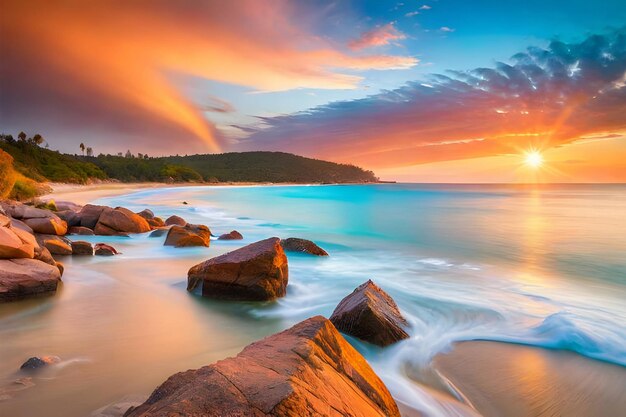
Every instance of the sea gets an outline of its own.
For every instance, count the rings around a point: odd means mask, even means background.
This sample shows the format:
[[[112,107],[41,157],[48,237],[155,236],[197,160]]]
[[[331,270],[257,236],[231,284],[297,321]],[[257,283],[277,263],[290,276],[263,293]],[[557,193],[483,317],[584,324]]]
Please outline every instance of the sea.
[[[430,416],[474,415],[432,365],[433,357],[451,350],[458,341],[486,340],[572,351],[594,360],[626,366],[626,185],[478,185],[372,184],[368,185],[303,185],[180,187],[153,189],[98,200],[94,203],[140,210],[147,208],[163,218],[176,214],[193,223],[208,225],[215,236],[235,229],[244,235],[244,241],[212,241],[209,248],[176,248],[163,246],[164,237],[154,239],[147,234],[124,237],[80,236],[82,240],[112,244],[123,254],[113,257],[66,257],[62,288],[52,297],[0,305],[0,416],[103,416],[101,407],[143,399],[172,373],[197,368],[238,353],[245,345],[316,315],[330,316],[340,300],[369,278],[392,296],[410,324],[410,338],[382,349],[347,336],[348,341],[365,356],[399,403]],[[289,283],[286,297],[270,303],[229,302],[206,299],[186,291],[187,270],[195,264],[273,235],[280,238],[297,237],[313,240],[331,254],[328,258],[289,253]],[[61,362],[40,375],[28,378],[18,372],[20,364],[30,356],[57,355]]]

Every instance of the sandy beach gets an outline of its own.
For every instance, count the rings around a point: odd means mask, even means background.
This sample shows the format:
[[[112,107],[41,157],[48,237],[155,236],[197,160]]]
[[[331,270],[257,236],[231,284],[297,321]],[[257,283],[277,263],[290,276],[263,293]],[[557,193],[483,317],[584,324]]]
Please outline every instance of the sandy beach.
[[[435,360],[435,366],[471,403],[484,417],[559,417],[622,416],[626,411],[626,369],[620,366],[590,359],[572,352],[551,350],[520,345],[482,341],[458,343],[450,353],[439,355]]]

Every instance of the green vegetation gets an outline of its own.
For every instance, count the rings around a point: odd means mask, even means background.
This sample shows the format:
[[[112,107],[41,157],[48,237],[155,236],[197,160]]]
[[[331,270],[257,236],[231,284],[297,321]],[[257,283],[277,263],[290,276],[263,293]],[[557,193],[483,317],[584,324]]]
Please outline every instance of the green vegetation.
[[[78,183],[85,183],[92,180],[101,180],[112,179],[124,182],[144,181],[165,182],[263,182],[324,183],[373,182],[378,181],[373,172],[351,165],[333,163],[280,152],[252,152],[160,157],[151,157],[141,154],[133,155],[129,150],[125,154],[93,156],[93,149],[82,143],[76,148],[81,150],[82,156],[64,154],[41,147],[46,141],[40,134],[30,138],[22,131],[16,140],[10,135],[0,135],[0,149],[9,154],[4,159],[13,157],[13,165],[16,172],[14,189],[22,197],[38,192],[30,179],[39,182],[47,181]],[[2,167],[0,158],[0,173]]]
[[[10,193],[13,188],[16,179],[16,175],[13,168],[13,158],[7,153],[1,150],[0,151],[0,198],[6,198]]]

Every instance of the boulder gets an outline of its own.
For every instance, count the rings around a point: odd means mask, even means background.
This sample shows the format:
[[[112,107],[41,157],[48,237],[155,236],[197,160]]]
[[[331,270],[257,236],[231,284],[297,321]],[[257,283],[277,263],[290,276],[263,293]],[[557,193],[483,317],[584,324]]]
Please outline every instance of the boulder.
[[[153,228],[165,227],[165,222],[159,217],[153,217],[155,218],[147,219],[148,224]]]
[[[44,367],[48,365],[60,362],[60,358],[56,356],[44,356],[40,357],[31,357],[21,365],[20,370],[36,370]]]
[[[172,225],[185,226],[187,223],[184,219],[178,216],[174,215],[171,216],[165,220],[165,225],[170,226]]]
[[[93,231],[97,234],[114,234],[109,232],[109,230],[113,230],[117,232],[130,233],[144,233],[149,231],[152,229],[144,218],[123,207],[118,207],[112,210],[103,210],[100,216],[97,224]],[[99,231],[104,231],[105,229],[108,233],[99,233]]]
[[[81,220],[80,215],[76,212],[72,210],[65,210],[63,211],[59,211],[56,213],[58,217],[66,222],[68,227],[79,226],[80,226]]]
[[[25,218],[24,223],[30,227],[34,232],[38,233],[58,235],[65,235],[67,232],[67,223],[56,216],[51,217],[39,218]]]
[[[323,249],[313,242],[309,240],[299,238],[295,238],[294,237],[281,240],[281,244],[284,250],[290,252],[299,252],[319,256],[328,256],[328,253]]]
[[[49,250],[52,255],[72,255],[72,246],[66,242],[59,240],[54,240],[50,239],[45,241],[44,246]]]
[[[173,375],[155,390],[145,403],[127,410],[126,417],[149,417],[192,416],[215,417],[230,416],[271,417],[294,417],[305,416],[334,417],[340,416],[351,417],[401,417],[397,405],[386,387],[367,362],[339,333],[328,320],[320,316],[316,316],[300,323],[289,329],[248,346],[236,356],[196,370],[190,370]]]
[[[90,242],[84,241],[73,241],[71,244],[72,253],[73,255],[84,256],[84,255],[89,256],[93,256],[94,252],[94,250]]]
[[[46,263],[50,265],[56,266],[56,262],[52,256],[52,255],[48,249],[44,246],[37,246],[39,247],[35,249],[35,254],[34,259],[36,259]]]
[[[75,235],[95,235],[94,231],[86,227],[82,226],[73,226],[75,227],[70,227],[68,231],[68,234]]]
[[[19,229],[27,232],[33,235],[34,231],[27,224],[19,220],[15,219],[11,219],[11,227],[14,229]]]
[[[94,234],[96,235],[107,236],[119,236],[128,237],[129,235],[128,233],[119,231],[104,225],[102,223],[98,223],[95,228],[94,230]]]
[[[64,264],[60,262],[55,262],[55,265],[59,271],[61,276],[63,276],[64,272]]]
[[[349,295],[342,300],[335,309],[330,318],[335,327],[342,332],[371,343],[381,346],[386,346],[409,337],[408,333],[404,329],[407,325],[406,319],[401,314],[394,300],[385,292],[370,280],[358,287]]]
[[[153,230],[149,236],[149,238],[154,238],[161,237],[170,231],[166,228],[160,228],[160,229]]]
[[[27,258],[33,258],[34,254],[35,246],[21,238],[18,232],[27,235],[29,234],[19,230],[15,231],[8,227],[0,227],[0,259]]]
[[[38,260],[32,259],[14,259],[10,260],[0,260],[0,302],[12,301],[32,296],[48,293],[54,293],[60,280],[61,276],[58,268]]]
[[[111,208],[105,206],[88,204],[81,209],[79,213],[80,219],[80,226],[86,227],[93,230],[98,222],[100,216],[105,209],[111,210]]]
[[[235,300],[266,301],[285,296],[288,279],[288,262],[278,238],[269,238],[203,262],[192,267],[188,273],[188,291],[193,291],[198,285],[202,283],[202,295],[208,297]]]
[[[42,218],[57,217],[54,213],[49,210],[37,208],[23,204],[19,203],[15,203],[12,209],[9,213],[12,217],[19,219],[29,219]]]
[[[234,229],[233,231],[229,232],[230,233],[223,234],[218,237],[218,240],[241,240],[243,239],[243,235]]]
[[[209,227],[202,225],[197,225],[187,224],[184,226],[172,226],[168,232],[164,244],[166,246],[184,247],[185,246],[210,246],[210,241],[211,233]]]
[[[146,220],[149,220],[154,218],[155,217],[153,212],[152,211],[148,209],[141,210],[143,211],[136,213],[140,216]]]
[[[102,256],[111,256],[119,254],[119,252],[113,247],[109,245],[102,243],[97,243],[94,247],[94,251],[95,255]]]
[[[11,225],[11,221],[12,219],[5,214],[1,213],[0,214],[0,227],[8,227]]]

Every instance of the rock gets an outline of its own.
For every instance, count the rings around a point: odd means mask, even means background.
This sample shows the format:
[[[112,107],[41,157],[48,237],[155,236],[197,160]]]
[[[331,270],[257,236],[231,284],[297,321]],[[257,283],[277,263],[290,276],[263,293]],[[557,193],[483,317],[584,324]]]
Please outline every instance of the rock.
[[[165,225],[169,226],[173,225],[184,226],[188,223],[185,220],[178,216],[174,215],[171,216],[165,220]]]
[[[161,228],[161,229],[154,230],[149,236],[149,238],[154,238],[161,237],[167,233],[168,233],[169,229],[165,228]]]
[[[332,322],[340,331],[368,342],[381,346],[385,346],[410,337],[404,328],[408,324],[401,314],[394,300],[385,292],[369,280],[358,287],[338,304],[330,318]]]
[[[111,256],[119,254],[119,252],[113,247],[109,245],[102,243],[98,243],[94,246],[95,254],[95,255],[102,256]]]
[[[285,251],[305,253],[318,256],[328,256],[328,253],[323,249],[313,242],[309,240],[298,238],[288,238],[280,241]]]
[[[223,299],[260,301],[271,300],[285,295],[288,281],[288,262],[278,238],[269,238],[203,262],[192,267],[188,273],[188,291],[192,291],[201,283],[203,296]]]
[[[69,210],[79,213],[83,206],[77,204],[72,202],[64,201],[56,201],[57,210],[61,211],[65,211]]]
[[[58,235],[65,235],[67,232],[67,223],[59,218],[55,216],[54,217],[38,218],[28,218],[23,221],[35,232],[38,233]]]
[[[238,231],[234,230],[230,232],[229,233],[220,235],[217,240],[242,240],[243,236]]]
[[[88,204],[83,207],[79,213],[80,219],[81,219],[80,226],[86,227],[93,230],[98,222],[100,216],[105,209],[111,210],[111,208],[104,206]]]
[[[166,246],[184,247],[185,246],[204,246],[209,247],[211,234],[210,230],[207,226],[187,224],[184,226],[172,226],[169,230],[166,238],[164,244]]]
[[[37,240],[41,246],[43,246],[49,250],[52,255],[72,255],[71,241],[64,237],[54,235],[42,234],[37,234]]]
[[[64,264],[60,262],[55,262],[55,265],[59,271],[61,276],[63,276],[64,272]]]
[[[52,293],[56,291],[61,275],[57,267],[34,259],[13,259],[11,260],[0,260],[0,302],[11,301],[31,296],[47,293]]]
[[[151,219],[148,219],[147,221],[151,228],[156,228],[163,227],[165,226],[165,222],[159,217],[155,217]]]
[[[157,388],[143,405],[129,409],[125,417],[156,417],[187,416],[220,417],[224,416],[281,417],[317,416],[322,417],[366,417],[373,416],[400,417],[398,407],[388,390],[363,357],[342,337],[328,320],[319,315],[304,321],[285,331],[268,337],[247,347],[235,357],[226,359],[196,370],[190,370],[173,375]]]
[[[15,231],[8,227],[0,227],[0,259],[27,258],[33,258],[35,248],[33,244],[26,242],[22,239],[18,233],[28,234],[27,233],[18,229]]]
[[[10,213],[11,216],[18,219],[30,219],[41,218],[58,217],[49,210],[37,208],[20,203],[16,203],[13,209]]]
[[[93,256],[94,252],[94,250],[90,242],[84,241],[73,241],[71,244],[72,254],[80,256],[83,255],[89,256]]]
[[[60,362],[60,358],[56,356],[44,356],[40,357],[31,357],[20,366],[20,370],[36,370],[46,366],[52,364]]]
[[[56,266],[56,262],[52,256],[52,255],[48,249],[44,246],[37,246],[39,247],[35,249],[35,254],[34,259],[36,259],[46,263],[50,265]]]
[[[11,228],[15,229],[19,229],[27,232],[33,235],[34,231],[27,224],[19,220],[15,219],[11,219]]]
[[[11,224],[11,218],[4,214],[0,213],[0,227],[9,227]]]
[[[59,211],[56,213],[58,217],[62,220],[64,220],[69,228],[76,226],[80,226],[81,220],[80,216],[77,212],[70,210],[65,210],[63,211]]]
[[[148,209],[145,209],[140,212],[139,212],[136,214],[147,220],[149,220],[154,218],[155,217],[153,212],[152,211]]]
[[[103,210],[100,216],[97,224],[93,231],[97,234],[112,235],[118,232],[129,233],[144,233],[152,230],[146,220],[142,217],[125,208],[118,207],[112,210]]]
[[[69,228],[68,234],[75,235],[95,235],[94,231],[86,227],[82,226],[74,226]]]

